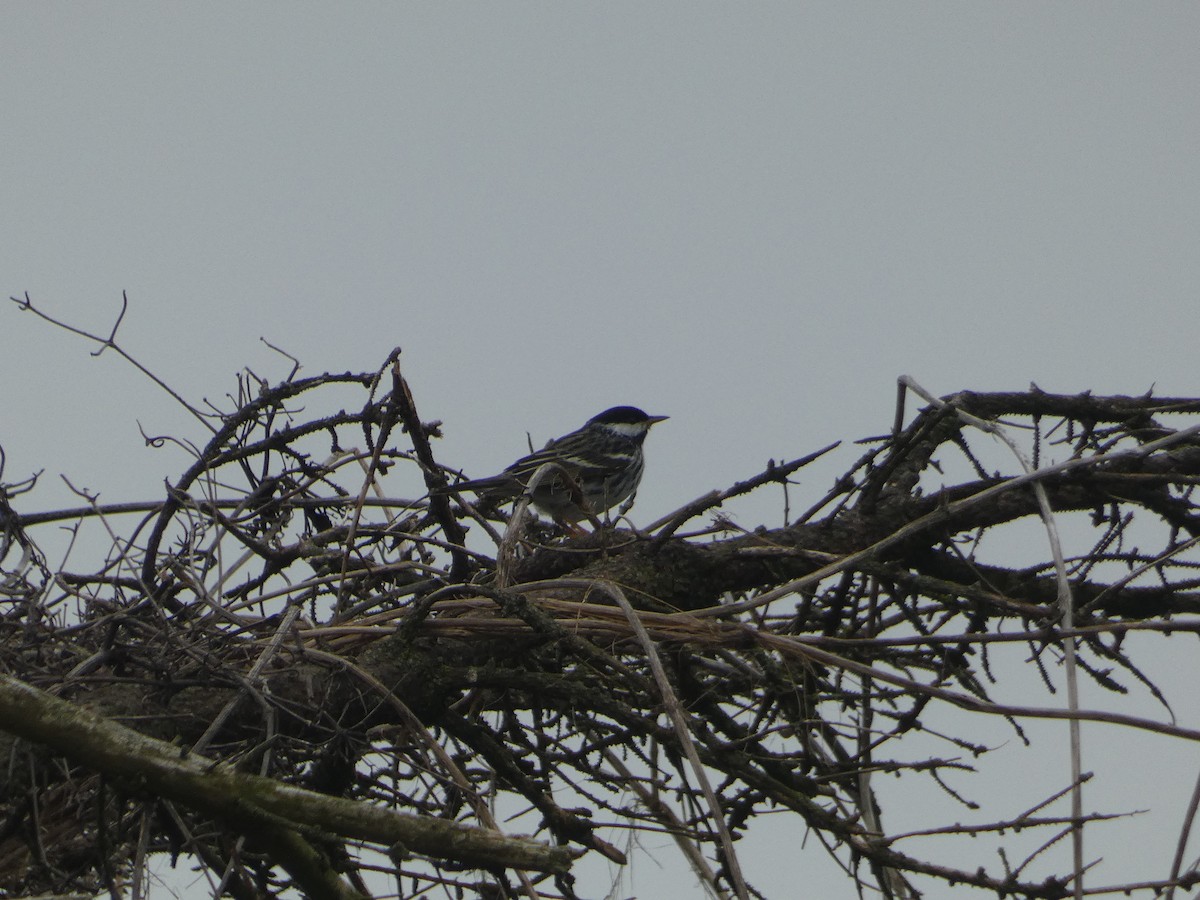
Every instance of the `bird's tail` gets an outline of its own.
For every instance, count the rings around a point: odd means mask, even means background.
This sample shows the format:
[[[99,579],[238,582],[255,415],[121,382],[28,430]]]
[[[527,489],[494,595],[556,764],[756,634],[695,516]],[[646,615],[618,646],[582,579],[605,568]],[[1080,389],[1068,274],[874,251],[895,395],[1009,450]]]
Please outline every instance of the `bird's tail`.
[[[498,497],[512,494],[515,487],[519,492],[519,485],[514,485],[513,479],[501,476],[494,476],[486,478],[462,481],[435,490],[434,493],[443,494],[462,492],[469,492],[488,497]]]

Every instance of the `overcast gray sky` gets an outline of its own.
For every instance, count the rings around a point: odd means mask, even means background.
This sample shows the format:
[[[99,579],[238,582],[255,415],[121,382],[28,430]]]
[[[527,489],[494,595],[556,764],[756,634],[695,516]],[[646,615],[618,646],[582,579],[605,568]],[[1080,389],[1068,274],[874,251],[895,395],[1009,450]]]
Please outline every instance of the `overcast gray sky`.
[[[6,113],[0,184],[0,272],[6,294],[22,294],[76,324],[106,332],[127,289],[132,304],[120,336],[127,349],[193,401],[226,394],[241,366],[278,379],[287,367],[258,341],[261,335],[299,358],[308,372],[373,369],[398,344],[423,416],[447,422],[441,458],[487,475],[522,452],[527,430],[538,444],[616,403],[672,416],[652,434],[636,519],[645,523],[702,493],[757,473],[767,461],[888,430],[897,375],[910,372],[935,392],[1026,388],[1196,394],[1196,286],[1200,281],[1200,4],[824,3],[193,4],[6,2],[0,10],[0,104]],[[0,427],[9,480],[45,468],[41,507],[55,506],[60,471],[111,501],[154,496],[183,454],[145,449],[137,428],[203,437],[192,423],[128,366],[12,309],[0,311],[4,351]],[[797,505],[811,503],[854,449],[799,489]],[[743,508],[748,526],[780,513],[775,498]],[[1177,775],[1190,785],[1194,758]]]

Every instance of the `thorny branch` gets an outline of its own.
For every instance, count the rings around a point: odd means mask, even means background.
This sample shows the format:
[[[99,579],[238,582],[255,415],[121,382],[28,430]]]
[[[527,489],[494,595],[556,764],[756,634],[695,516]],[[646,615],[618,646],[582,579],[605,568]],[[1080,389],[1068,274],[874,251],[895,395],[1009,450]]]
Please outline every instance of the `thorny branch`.
[[[528,528],[509,578],[497,581],[494,534],[431,488],[443,483],[437,427],[422,420],[395,354],[379,372],[244,382],[225,408],[205,415],[214,430],[162,496],[66,510],[36,509],[36,480],[0,473],[0,676],[108,721],[180,748],[181,766],[197,743],[222,767],[336,799],[347,818],[316,821],[295,810],[228,807],[215,779],[209,804],[134,778],[103,753],[73,754],[10,716],[0,737],[0,889],[11,892],[114,891],[152,853],[182,854],[240,897],[299,885],[315,894],[356,896],[383,870],[400,896],[419,897],[438,886],[479,896],[578,897],[605,891],[576,883],[561,861],[584,851],[625,863],[622,835],[648,829],[668,834],[714,896],[755,896],[756,868],[738,851],[762,823],[811,832],[853,880],[888,897],[913,897],[942,883],[1029,899],[1082,894],[1083,866],[1053,855],[1066,833],[1120,816],[1121,809],[1070,815],[1060,793],[988,815],[970,797],[992,756],[978,723],[1004,721],[1019,744],[1035,720],[1069,719],[1200,741],[1200,722],[1173,719],[1169,686],[1154,684],[1125,639],[1200,634],[1199,399],[965,392],[935,401],[870,446],[821,500],[781,528],[736,528],[722,520],[694,535],[680,529],[731,496],[794,481],[819,453],[779,464],[663,518],[646,534],[606,529],[576,539]],[[520,847],[559,861],[540,868],[524,856],[481,865],[446,843],[390,845],[355,816],[401,813],[504,841],[528,832]],[[1141,691],[1159,704],[1135,715],[1101,706],[1073,710],[1057,696],[1066,646],[1099,692]],[[1069,549],[1056,569],[1051,554],[1015,565],[1003,551],[1005,530],[1040,516],[1035,482]],[[891,827],[884,773],[962,803],[960,816]],[[1087,895],[1186,888],[1200,881],[1181,845],[1156,881],[1088,880]],[[109,535],[95,566],[53,571],[41,546],[70,521],[81,544]],[[990,436],[969,427],[970,416],[1003,428],[1035,463],[1030,474],[991,459]],[[1005,674],[1032,664],[1046,693],[1012,702]],[[137,758],[137,741],[99,746]],[[1059,615],[1065,573],[1074,616]],[[998,840],[1002,859],[983,849],[983,835]]]

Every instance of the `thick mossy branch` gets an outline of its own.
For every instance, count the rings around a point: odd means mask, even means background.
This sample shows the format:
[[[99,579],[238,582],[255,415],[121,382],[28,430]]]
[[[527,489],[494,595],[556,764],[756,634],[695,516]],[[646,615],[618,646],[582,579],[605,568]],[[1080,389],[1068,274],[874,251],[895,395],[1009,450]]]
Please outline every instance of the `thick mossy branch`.
[[[141,734],[6,676],[0,676],[0,728],[27,740],[44,745],[140,792],[146,791],[224,821],[240,833],[253,835],[265,824],[300,831],[308,830],[371,842],[386,847],[399,845],[413,852],[476,866],[506,866],[552,872],[566,872],[575,852],[442,819],[410,815],[310,791],[234,769]]]

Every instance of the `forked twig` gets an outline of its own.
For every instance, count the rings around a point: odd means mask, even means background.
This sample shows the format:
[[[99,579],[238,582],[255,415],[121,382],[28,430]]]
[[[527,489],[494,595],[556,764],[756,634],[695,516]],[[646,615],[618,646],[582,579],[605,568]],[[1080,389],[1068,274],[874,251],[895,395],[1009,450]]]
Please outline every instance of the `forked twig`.
[[[185,400],[182,396],[125,350],[116,341],[116,335],[128,308],[127,292],[123,291],[121,309],[108,336],[103,337],[69,324],[53,317],[33,305],[27,291],[22,298],[10,297],[20,310],[32,312],[38,317],[62,329],[100,344],[100,348],[91,354],[98,357],[107,349],[111,349],[132,365],[167,393],[198,420],[211,432],[216,432],[216,426],[210,421],[211,417],[201,412]]]

